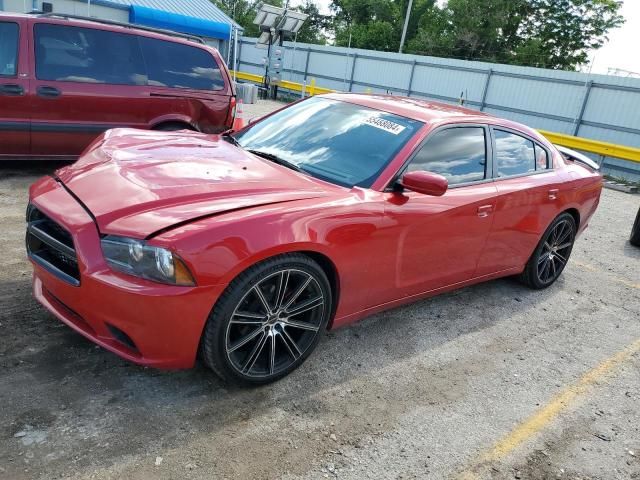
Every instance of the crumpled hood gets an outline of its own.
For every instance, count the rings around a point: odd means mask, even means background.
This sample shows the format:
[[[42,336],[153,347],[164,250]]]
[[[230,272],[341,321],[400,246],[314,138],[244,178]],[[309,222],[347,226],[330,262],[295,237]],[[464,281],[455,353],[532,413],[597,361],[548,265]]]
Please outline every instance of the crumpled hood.
[[[188,132],[159,132],[128,129],[115,129],[107,132],[93,143],[77,162],[58,171],[56,176],[94,215],[101,233],[114,234],[136,238],[146,238],[161,230],[198,218],[256,206],[326,196],[333,187],[280,166],[270,163],[226,142],[219,136]]]

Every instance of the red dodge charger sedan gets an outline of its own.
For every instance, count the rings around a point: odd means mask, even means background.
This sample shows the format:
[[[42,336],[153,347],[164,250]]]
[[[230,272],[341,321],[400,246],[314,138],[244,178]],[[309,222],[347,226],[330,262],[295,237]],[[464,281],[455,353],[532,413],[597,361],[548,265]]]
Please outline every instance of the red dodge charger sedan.
[[[270,382],[292,372],[313,351],[323,331],[345,325],[374,312],[489,279],[517,275],[527,286],[538,289],[552,285],[567,264],[576,236],[585,229],[599,202],[602,176],[588,164],[570,160],[533,129],[472,110],[407,98],[333,93],[298,102],[269,115],[234,134],[209,135],[192,132],[159,132],[117,129],[102,134],[75,163],[32,185],[27,216],[27,250],[34,267],[33,285],[36,298],[59,319],[94,342],[132,362],[162,368],[190,368],[198,357],[226,380],[254,384]]]

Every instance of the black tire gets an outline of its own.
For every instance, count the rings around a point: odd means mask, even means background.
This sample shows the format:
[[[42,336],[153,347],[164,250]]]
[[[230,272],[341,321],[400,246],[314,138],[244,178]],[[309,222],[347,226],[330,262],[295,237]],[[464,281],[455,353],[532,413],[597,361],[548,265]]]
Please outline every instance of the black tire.
[[[261,262],[249,268],[233,280],[218,300],[209,317],[202,336],[200,354],[205,364],[226,381],[248,385],[266,384],[282,378],[301,365],[316,347],[321,335],[325,331],[332,312],[332,296],[329,282],[323,270],[315,261],[303,254],[284,254]]]
[[[178,122],[166,122],[168,123],[163,123],[153,127],[153,130],[158,131],[171,131],[188,130],[195,131],[195,129],[190,125],[186,123]]]
[[[640,209],[639,209],[634,223],[631,231],[630,240],[629,240],[632,245],[640,247]]]
[[[566,212],[559,215],[551,224],[543,234],[539,243],[531,256],[519,278],[521,282],[533,289],[541,289],[546,288],[553,284],[561,274],[569,259],[576,236],[576,223],[572,215]]]

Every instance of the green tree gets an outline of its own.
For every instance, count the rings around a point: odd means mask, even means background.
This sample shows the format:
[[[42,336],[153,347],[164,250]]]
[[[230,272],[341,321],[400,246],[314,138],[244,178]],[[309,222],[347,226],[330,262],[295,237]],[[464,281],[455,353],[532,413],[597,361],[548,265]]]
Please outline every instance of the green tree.
[[[333,19],[329,16],[322,15],[316,5],[310,0],[305,0],[304,4],[296,9],[309,16],[299,31],[296,38],[298,42],[316,44],[327,44],[327,34],[333,27]]]
[[[485,0],[481,2],[474,0],[449,0],[443,7],[433,6],[421,16],[416,34],[410,40],[406,51],[414,53],[542,67],[573,70],[587,61],[589,51],[603,45],[608,31],[624,23],[618,12],[622,2],[615,0]]]
[[[331,8],[335,15],[334,24],[335,44],[342,46],[347,46],[351,37],[351,47],[359,48],[390,51],[398,50],[403,20],[408,0],[332,0]],[[415,0],[413,7],[413,12],[408,30],[410,36],[417,30],[419,20],[424,12],[433,5],[434,0]]]

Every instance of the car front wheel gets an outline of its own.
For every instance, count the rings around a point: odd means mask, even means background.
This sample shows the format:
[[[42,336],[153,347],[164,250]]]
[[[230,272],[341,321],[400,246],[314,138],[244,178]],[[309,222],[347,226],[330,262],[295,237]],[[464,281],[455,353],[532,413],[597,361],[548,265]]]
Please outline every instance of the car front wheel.
[[[316,346],[322,333],[326,328],[332,309],[332,299],[330,285],[322,268],[309,257],[299,254],[285,254],[254,265],[236,278],[220,297],[207,322],[201,344],[201,354],[206,364],[227,381],[249,384],[262,384],[271,382],[286,375],[303,363]]]
[[[552,223],[545,232],[520,277],[521,281],[530,287],[536,289],[543,289],[554,283],[561,274],[567,263],[572,250],[576,234],[576,223],[572,215],[562,212]]]

